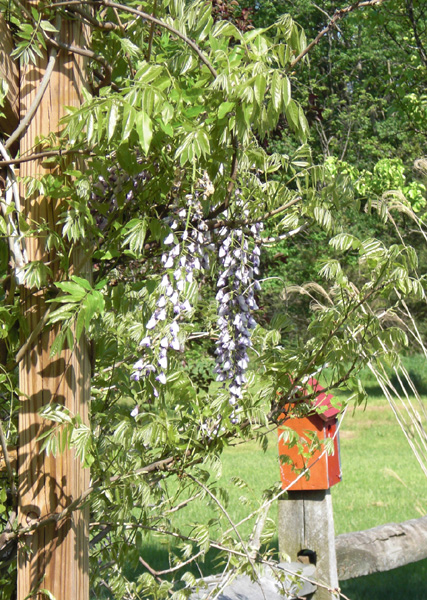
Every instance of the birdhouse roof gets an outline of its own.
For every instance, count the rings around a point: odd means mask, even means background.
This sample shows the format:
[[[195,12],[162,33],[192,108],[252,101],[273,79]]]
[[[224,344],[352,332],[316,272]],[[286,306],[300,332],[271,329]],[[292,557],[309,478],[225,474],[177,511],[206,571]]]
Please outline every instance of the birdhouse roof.
[[[307,381],[307,385],[312,388],[314,393],[318,395],[311,401],[313,406],[317,408],[323,407],[322,412],[318,413],[321,418],[326,421],[336,416],[340,411],[340,409],[332,405],[333,395],[324,393],[324,388],[320,385],[316,379],[312,377]]]

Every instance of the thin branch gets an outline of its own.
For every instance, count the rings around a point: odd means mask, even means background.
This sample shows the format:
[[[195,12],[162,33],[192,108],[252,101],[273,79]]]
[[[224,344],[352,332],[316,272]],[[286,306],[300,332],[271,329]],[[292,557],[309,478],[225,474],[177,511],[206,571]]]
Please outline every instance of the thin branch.
[[[239,541],[252,568],[254,574],[264,596],[264,594],[261,583],[258,575],[256,572],[254,561],[250,553],[246,549],[242,538],[237,528],[225,508],[221,503],[217,497],[213,494],[211,490],[194,476],[190,473],[186,473],[186,476],[192,480],[211,497],[218,506],[229,522]]]
[[[72,11],[80,15],[89,23],[95,28],[100,29],[107,31],[115,31],[120,30],[120,26],[110,21],[103,23],[99,21],[94,17],[90,13],[79,6],[73,5]]]
[[[306,230],[309,224],[308,221],[295,229],[279,235],[275,237],[271,237],[262,239],[262,244],[263,246],[276,243],[284,240],[294,236]]]
[[[150,30],[149,32],[148,45],[146,57],[146,61],[149,62],[151,58],[151,54],[154,35],[154,27],[155,23],[151,22]],[[152,16],[155,17],[157,8],[157,0],[154,0],[153,5]]]
[[[124,11],[137,16],[145,20],[158,25],[158,26],[167,30],[184,41],[197,55],[201,61],[205,64],[215,79],[217,78],[218,74],[210,61],[204,54],[200,47],[183,33],[166,23],[149,14],[137,9],[107,0],[98,0],[92,1],[88,0],[85,4],[91,4],[104,6]],[[82,2],[78,2],[71,0],[68,2],[61,2],[55,3],[54,7],[68,7],[82,4]]]
[[[21,361],[28,350],[32,345],[39,335],[45,326],[52,311],[58,307],[58,303],[52,303],[47,309],[43,316],[37,324],[26,341],[21,347],[15,356],[15,363],[8,368],[8,370],[13,370],[16,366]]]
[[[261,216],[257,219],[231,220],[222,219],[207,225],[210,230],[218,229],[225,226],[246,226],[261,222],[263,223],[270,218],[279,214],[285,211],[289,208],[301,201],[301,197],[299,196],[292,200],[276,209],[270,211]],[[208,218],[212,218],[210,214]],[[218,213],[216,210],[214,212]]]
[[[91,151],[82,149],[71,149],[63,150],[59,149],[55,150],[46,151],[19,157],[20,158],[9,158],[6,160],[0,160],[0,168],[10,166],[41,159],[45,158],[59,156],[57,157],[65,156],[69,154],[75,154],[87,156],[95,156],[96,154]]]
[[[67,44],[59,40],[56,40],[44,33],[44,36],[47,42],[52,46],[57,49],[63,49],[69,52],[77,54],[85,57],[95,61],[101,64],[108,73],[111,73],[112,68],[105,58],[91,50],[79,47],[69,44]]]
[[[55,66],[57,55],[57,49],[51,49],[49,59],[42,79],[36,95],[24,118],[20,122],[18,126],[9,138],[5,144],[6,149],[10,148],[13,143],[22,136],[29,125],[34,115],[38,108],[48,85]]]
[[[3,426],[0,420],[0,443],[2,450],[7,472],[8,475],[11,492],[14,499],[16,502],[17,494],[17,490],[15,485],[14,476],[11,464],[10,457],[8,452],[6,439],[4,433]]]
[[[413,5],[413,0],[406,0],[406,5],[408,17],[411,24],[419,55],[422,63],[427,68],[427,54],[419,34],[417,26],[417,21],[414,14]]]
[[[387,0],[368,0],[364,1],[358,1],[350,6],[337,10],[326,26],[319,33],[316,37],[292,62],[290,66],[291,69],[309,53],[313,47],[317,45],[324,35],[330,31],[336,24],[340,20],[348,14],[357,9],[372,6],[380,5]]]

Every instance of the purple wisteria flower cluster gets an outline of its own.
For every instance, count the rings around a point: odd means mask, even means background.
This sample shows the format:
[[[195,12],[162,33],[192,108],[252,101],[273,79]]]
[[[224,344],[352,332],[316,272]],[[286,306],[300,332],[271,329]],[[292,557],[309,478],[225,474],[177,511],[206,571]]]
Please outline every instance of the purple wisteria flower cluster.
[[[224,382],[224,388],[227,382],[230,396],[229,402],[233,408],[231,419],[235,424],[238,420],[237,414],[238,402],[242,397],[242,387],[247,382],[246,371],[249,364],[248,349],[252,346],[251,333],[257,324],[251,313],[258,308],[255,298],[255,292],[261,288],[255,277],[259,275],[260,255],[260,234],[263,228],[261,222],[251,226],[251,233],[255,242],[251,251],[249,247],[249,242],[242,229],[236,228],[223,227],[220,231],[221,242],[219,248],[218,256],[221,267],[217,284],[218,317],[217,322],[219,330],[216,352],[216,365],[217,381]]]
[[[144,170],[132,176],[116,166],[110,166],[108,169],[108,175],[105,179],[101,174],[92,188],[90,199],[90,208],[93,210],[97,225],[102,232],[108,224],[108,218],[104,215],[118,208],[117,196],[126,190],[126,201],[129,202],[133,201],[146,183],[149,178],[148,172]],[[97,210],[103,205],[105,207],[101,210]]]
[[[203,212],[200,200],[210,191],[211,184],[207,174],[197,185],[198,191],[185,197],[187,204],[186,208],[181,208],[169,224],[171,231],[163,241],[165,250],[161,257],[161,262],[165,270],[160,286],[161,293],[156,303],[156,307],[146,325],[147,335],[140,341],[140,346],[144,348],[144,356],[133,365],[132,379],[137,381],[154,373],[154,379],[162,385],[167,383],[168,354],[169,350],[181,351],[183,347],[179,337],[180,327],[179,323],[183,316],[190,314],[193,308],[186,297],[186,292],[197,276],[198,272],[209,269],[209,259],[208,252],[210,248],[211,235],[203,218]],[[153,385],[154,397],[158,396],[158,389]]]

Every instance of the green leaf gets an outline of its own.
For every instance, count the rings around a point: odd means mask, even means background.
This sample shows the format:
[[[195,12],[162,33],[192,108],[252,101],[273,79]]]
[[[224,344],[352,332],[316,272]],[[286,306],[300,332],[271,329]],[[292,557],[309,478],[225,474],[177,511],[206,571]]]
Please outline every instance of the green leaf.
[[[58,354],[62,351],[64,345],[65,339],[65,335],[63,331],[60,331],[56,336],[51,346],[49,354],[51,358]]]
[[[82,312],[84,311],[85,318],[84,323],[86,330],[88,330],[92,319],[95,314],[103,314],[104,310],[105,303],[103,295],[97,290],[93,290],[93,292],[87,296],[83,304]]]
[[[58,29],[51,23],[50,22],[45,20],[41,20],[40,22],[40,26],[42,30],[49,33],[49,32],[54,33],[58,33]]]
[[[271,97],[274,109],[279,112],[281,106],[282,100],[282,85],[281,78],[277,70],[276,70],[273,75],[271,82]]]
[[[58,298],[56,301],[78,302],[84,298],[87,293],[87,289],[78,283],[74,281],[66,281],[64,282],[59,282],[55,283],[56,287],[62,291],[70,295],[72,297]]]
[[[236,103],[227,101],[228,102],[224,102],[219,106],[218,111],[218,117],[220,120],[222,119],[230,112],[235,108],[235,104]]]
[[[147,229],[147,221],[144,219],[133,219],[128,223],[127,230],[127,234],[123,241],[123,245],[128,245],[131,251],[137,254],[140,254],[143,248],[145,240]]]
[[[338,250],[345,251],[351,248],[356,249],[360,247],[360,240],[354,236],[346,233],[341,233],[330,239],[329,244]]]
[[[291,100],[291,86],[290,81],[288,77],[284,76],[282,79],[282,95],[284,107],[285,110],[287,106],[288,106]]]
[[[265,76],[263,74],[259,74],[255,79],[254,85],[255,95],[255,99],[260,107],[263,103],[265,98],[266,84],[267,84]]]
[[[136,119],[136,110],[131,105],[127,104],[124,106],[123,113],[122,138],[125,140],[127,140],[134,127]]]
[[[80,286],[88,291],[92,291],[92,287],[90,283],[87,279],[74,275],[71,278],[71,280],[78,284]]]
[[[109,142],[114,134],[117,124],[119,116],[119,107],[117,103],[113,101],[108,112],[107,119],[107,138]]]
[[[75,337],[77,341],[79,341],[85,327],[85,310],[83,306],[82,308],[79,312],[77,317],[75,329]]]
[[[299,125],[299,114],[298,105],[292,100],[291,99],[287,106],[285,111],[286,117],[290,127],[295,130],[297,130]]]
[[[24,266],[24,284],[29,288],[35,288],[39,289],[46,284],[48,276],[52,274],[50,268],[45,265],[43,261],[33,261]]]
[[[152,125],[152,121],[148,115],[145,111],[140,111],[142,112],[137,113],[135,122],[137,131],[139,138],[141,147],[143,151],[147,154],[150,147],[151,142],[153,134]]]

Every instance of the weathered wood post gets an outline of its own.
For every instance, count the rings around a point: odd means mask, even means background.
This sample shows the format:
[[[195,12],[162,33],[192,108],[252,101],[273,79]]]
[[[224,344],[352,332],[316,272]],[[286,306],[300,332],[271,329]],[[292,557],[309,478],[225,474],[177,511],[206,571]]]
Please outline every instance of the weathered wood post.
[[[332,591],[338,589],[338,584],[333,513],[330,487],[341,480],[336,414],[340,411],[331,404],[332,396],[323,393],[323,389],[313,377],[300,392],[294,403],[284,408],[288,419],[283,415],[284,425],[296,432],[303,443],[307,453],[312,435],[322,442],[328,438],[333,442],[334,452],[328,456],[325,450],[317,450],[305,461],[295,446],[289,446],[279,436],[279,454],[285,457],[293,463],[284,462],[280,468],[283,488],[289,490],[287,499],[279,500],[278,506],[279,514],[279,550],[282,561],[285,554],[291,561],[306,560],[316,564],[316,580],[321,584],[312,596],[313,600],[335,600],[339,596]],[[302,471],[308,467],[310,474],[309,480],[304,476],[297,477],[296,469]],[[304,409],[293,416],[295,407],[302,404]],[[315,399],[307,402],[304,396],[310,393]]]
[[[71,451],[66,451],[55,458],[40,451],[38,436],[46,426],[39,416],[39,409],[49,403],[60,403],[87,422],[87,403],[89,395],[90,367],[84,341],[52,358],[49,353],[56,334],[55,328],[45,328],[28,347],[19,364],[20,388],[22,392],[19,425],[19,521],[22,528],[36,523],[42,518],[62,511],[89,486],[89,473]],[[89,600],[88,559],[88,510],[74,512],[60,523],[51,523],[36,530],[21,541],[18,551],[18,600],[29,598],[47,598],[41,590],[47,590],[57,600]],[[79,105],[84,84],[84,65],[81,57],[60,49],[45,92],[25,131],[20,136],[20,155],[33,153],[36,144],[36,138],[57,131],[66,105]],[[20,117],[24,118],[32,105],[46,71],[48,57],[46,53],[42,58],[37,57],[37,63],[22,66],[20,76]],[[29,225],[34,228],[44,222],[54,229],[61,209],[61,202],[43,197],[34,197],[26,201],[23,211]],[[22,311],[30,333],[34,331],[47,309],[44,291],[22,287]],[[28,259],[49,262],[55,277],[59,276],[54,253],[46,251],[44,237],[37,234],[26,239]],[[79,22],[62,21],[60,37],[62,42],[78,47],[84,46],[84,33]],[[48,171],[39,160],[21,164],[20,176],[36,177]],[[28,8],[39,2],[24,2]],[[52,62],[55,51],[49,55]]]
[[[316,581],[326,585],[332,590],[338,588],[338,583],[332,503],[330,490],[289,491],[287,500],[278,500],[279,519],[278,523],[279,533],[279,549],[280,555],[287,554],[293,562],[301,559],[305,555],[308,560],[316,562]],[[319,586],[312,596],[313,600],[336,600],[339,596]]]

